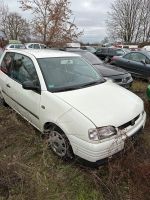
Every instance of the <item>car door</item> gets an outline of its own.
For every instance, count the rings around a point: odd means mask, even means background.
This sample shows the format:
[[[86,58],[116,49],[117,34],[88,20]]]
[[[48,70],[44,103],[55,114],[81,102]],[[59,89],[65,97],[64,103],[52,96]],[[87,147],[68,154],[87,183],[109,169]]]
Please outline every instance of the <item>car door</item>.
[[[122,57],[116,57],[115,62],[114,64],[119,67],[124,69],[130,72],[131,74],[132,72],[132,68],[130,66],[130,60],[132,55],[131,54],[133,53],[129,53],[124,56]]]
[[[150,76],[150,60],[142,53],[137,52],[137,53],[135,52],[134,60],[133,65],[134,71],[135,69],[135,74],[136,74],[141,77],[146,78]]]
[[[133,52],[132,54],[131,52],[130,61],[128,62],[128,66],[131,70],[133,75],[139,77],[146,77],[147,73],[146,67],[147,69],[146,62],[146,56],[144,54],[137,52]]]
[[[9,75],[9,77],[6,82],[6,94],[9,105],[22,115],[25,118],[29,121],[35,126],[39,129],[40,129],[40,125],[39,110],[40,106],[41,96],[40,92],[38,92],[30,90],[23,89],[22,84],[26,81],[35,81],[35,82],[40,88],[40,84],[36,70],[33,62],[32,59],[22,54],[16,53],[15,52],[13,59],[13,61],[11,69]]]

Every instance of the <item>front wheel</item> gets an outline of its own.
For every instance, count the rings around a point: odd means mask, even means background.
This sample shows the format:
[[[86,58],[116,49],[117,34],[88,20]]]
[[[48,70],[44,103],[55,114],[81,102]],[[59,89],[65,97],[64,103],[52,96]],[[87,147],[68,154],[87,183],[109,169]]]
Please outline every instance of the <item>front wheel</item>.
[[[2,97],[0,95],[0,105],[2,105],[6,107],[8,106],[8,105]]]
[[[61,130],[57,128],[58,129],[51,130],[49,134],[48,141],[48,145],[56,155],[65,160],[72,159],[74,158],[73,152],[69,141],[65,135]]]

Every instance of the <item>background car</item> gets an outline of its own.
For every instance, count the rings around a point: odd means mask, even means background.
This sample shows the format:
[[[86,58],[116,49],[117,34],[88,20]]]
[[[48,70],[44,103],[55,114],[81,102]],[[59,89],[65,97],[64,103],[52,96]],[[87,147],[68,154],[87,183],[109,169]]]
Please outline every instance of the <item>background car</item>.
[[[133,51],[135,52],[131,52],[121,57],[114,56],[110,64],[117,66],[126,70],[132,74],[132,76],[141,78],[145,79],[150,80],[150,53],[145,51]]]
[[[150,85],[148,85],[146,93],[147,93],[148,100],[150,101]]]
[[[8,44],[5,48],[5,50],[16,49],[25,49],[26,48],[24,44]]]
[[[96,51],[97,50],[93,47],[89,46],[81,46],[82,51],[83,50],[86,50],[92,53],[95,53]]]
[[[25,43],[25,47],[28,49],[44,49],[48,48],[45,44],[35,43]]]
[[[121,69],[121,68],[106,64],[103,63],[98,57],[91,53],[87,51],[79,49],[67,48],[65,50],[69,52],[72,52],[80,55],[85,59],[91,64],[95,67],[99,74],[103,75],[103,77],[111,79],[113,82],[118,84],[126,88],[129,88],[132,84],[133,80],[131,74],[130,74],[125,70]]]
[[[97,49],[98,50],[94,53],[101,59],[106,61],[104,62],[110,62],[112,57],[115,56],[121,56],[125,55],[125,54],[130,52],[130,50],[128,49],[116,48],[112,47],[114,48],[107,47],[109,48],[106,47],[101,48]]]

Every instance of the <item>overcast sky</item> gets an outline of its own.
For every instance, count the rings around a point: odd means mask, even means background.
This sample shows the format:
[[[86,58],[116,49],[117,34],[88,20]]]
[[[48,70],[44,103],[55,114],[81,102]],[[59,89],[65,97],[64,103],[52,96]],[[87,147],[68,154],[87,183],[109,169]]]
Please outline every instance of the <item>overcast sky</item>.
[[[71,9],[75,18],[75,23],[78,27],[80,30],[84,30],[84,34],[80,39],[81,41],[86,42],[91,42],[89,43],[95,42],[99,42],[105,37],[107,33],[106,32],[105,21],[107,18],[107,13],[110,9],[110,4],[115,0],[71,0],[72,6],[71,4]],[[4,0],[5,3],[8,4],[9,7],[11,11],[15,11],[21,13],[22,16],[27,17],[29,18],[30,14],[28,12],[24,12],[19,9],[19,5],[18,0]]]

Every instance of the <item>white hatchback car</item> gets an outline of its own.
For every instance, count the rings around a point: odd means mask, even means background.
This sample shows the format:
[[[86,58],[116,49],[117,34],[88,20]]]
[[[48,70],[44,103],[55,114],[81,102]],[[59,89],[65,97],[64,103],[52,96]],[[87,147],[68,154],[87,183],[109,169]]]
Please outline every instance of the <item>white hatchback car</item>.
[[[48,134],[48,143],[55,154],[62,158],[71,158],[75,155],[91,162],[97,162],[102,159],[109,157],[123,149],[126,138],[135,135],[144,127],[146,119],[143,102],[139,97],[127,90],[109,81],[104,80],[95,70],[94,68],[78,55],[66,52],[59,51],[33,50],[8,50],[2,55],[0,63],[1,68],[0,73],[0,90],[2,99],[22,116],[43,133]]]

